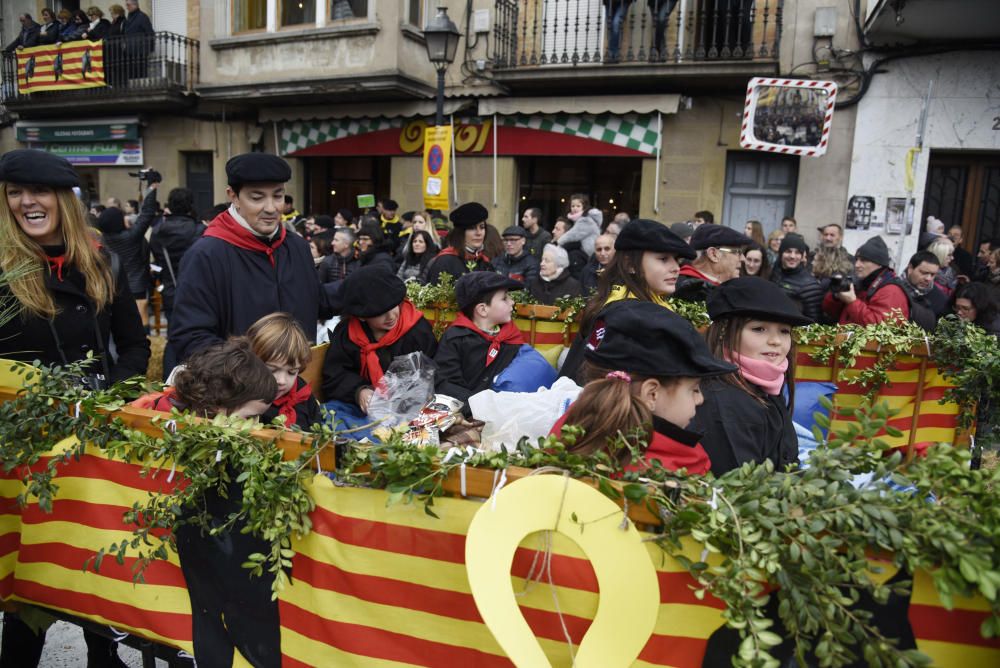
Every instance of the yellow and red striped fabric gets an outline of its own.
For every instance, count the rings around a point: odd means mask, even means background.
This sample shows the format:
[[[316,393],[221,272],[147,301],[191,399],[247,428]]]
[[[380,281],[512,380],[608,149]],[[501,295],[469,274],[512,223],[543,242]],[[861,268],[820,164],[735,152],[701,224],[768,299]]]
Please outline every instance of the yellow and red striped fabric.
[[[464,563],[465,534],[480,503],[461,499],[439,499],[434,505],[440,520],[427,516],[420,506],[386,505],[386,492],[335,487],[327,477],[317,476],[310,488],[317,503],[312,534],[294,542],[293,580],[279,598],[285,666],[510,666],[478,615],[466,578]],[[132,561],[120,566],[107,557],[98,573],[80,571],[84,561],[101,548],[132,535],[120,520],[126,510],[166,484],[166,470],[154,478],[142,478],[137,465],[108,460],[92,448],[82,460],[68,463],[57,481],[60,489],[49,515],[32,503],[20,512],[11,504],[21,487],[10,475],[0,481],[0,593],[4,599],[34,603],[107,624],[190,652],[191,646],[190,606],[176,556],[150,567],[144,584],[132,585]],[[523,613],[554,667],[571,665],[562,626],[578,644],[597,608],[596,576],[575,543],[557,534],[553,541],[552,575],[561,619],[546,579],[530,585],[520,599]],[[677,564],[649,544],[650,556],[658,572],[661,606],[655,629],[635,666],[700,666],[708,637],[722,623],[720,602],[696,599],[689,588],[693,581]],[[1000,642],[979,638],[978,627],[989,611],[985,600],[956,600],[954,611],[943,610],[927,574],[918,574],[909,616],[920,646],[939,666],[1000,666]],[[536,534],[523,542],[511,572],[511,584],[520,592],[534,561],[538,572],[540,539]],[[696,558],[701,548],[690,541],[687,556]]]
[[[525,342],[531,345],[550,361],[555,366],[560,353],[570,345],[579,328],[578,324],[572,323],[567,327],[565,322],[535,318],[516,317],[513,321],[524,337]],[[431,307],[423,310],[424,316],[432,325],[439,336],[444,330],[455,318],[455,312]]]
[[[45,91],[60,90],[67,90],[105,86],[103,41],[93,42],[85,40],[65,43],[61,45],[29,47],[16,52],[18,91],[23,94]]]

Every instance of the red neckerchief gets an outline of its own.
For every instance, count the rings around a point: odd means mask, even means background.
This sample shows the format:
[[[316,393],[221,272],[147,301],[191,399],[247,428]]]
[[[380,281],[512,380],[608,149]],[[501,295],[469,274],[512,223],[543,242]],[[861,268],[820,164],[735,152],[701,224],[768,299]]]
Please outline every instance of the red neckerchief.
[[[490,258],[481,250],[471,253],[465,250],[463,258],[465,262],[476,262],[481,260],[487,263],[490,263]],[[449,246],[441,251],[438,255],[441,256],[447,255],[459,257],[458,251],[452,247]]]
[[[50,269],[50,273],[55,273],[58,280],[62,283],[63,279],[62,271],[66,259],[65,254],[57,256],[46,256],[47,261]]]
[[[501,345],[506,343],[519,345],[525,343],[522,333],[517,328],[513,321],[507,321],[494,336],[481,329],[463,313],[459,312],[451,327],[460,327],[469,329],[491,343],[485,361],[486,367],[493,363],[498,355]]]
[[[384,374],[377,355],[377,350],[390,346],[401,339],[423,316],[422,312],[418,310],[409,301],[405,300],[399,304],[400,312],[395,326],[377,342],[371,342],[362,326],[362,322],[359,318],[351,316],[348,325],[348,336],[350,341],[360,347],[360,374],[369,381],[375,387]]]
[[[284,395],[275,399],[273,403],[279,410],[279,415],[285,416],[286,420],[285,425],[290,426],[296,423],[296,419],[295,406],[309,399],[312,395],[311,386],[307,383],[303,382],[299,388],[301,380],[296,378],[296,386]]]
[[[175,404],[170,400],[176,396],[176,389],[172,387],[165,387],[163,392],[159,393],[154,393],[142,396],[132,402],[131,406],[138,408],[169,413]]]
[[[721,285],[720,283],[714,279],[702,273],[692,265],[688,264],[681,267],[679,275],[694,277],[705,281],[715,286]]]
[[[276,239],[269,244],[262,241],[241,225],[236,220],[228,211],[224,211],[215,218],[204,232],[204,236],[219,238],[232,245],[242,249],[261,252],[265,253],[273,267],[277,265],[273,256],[274,251],[284,243],[287,231],[284,225],[279,223],[280,231]]]

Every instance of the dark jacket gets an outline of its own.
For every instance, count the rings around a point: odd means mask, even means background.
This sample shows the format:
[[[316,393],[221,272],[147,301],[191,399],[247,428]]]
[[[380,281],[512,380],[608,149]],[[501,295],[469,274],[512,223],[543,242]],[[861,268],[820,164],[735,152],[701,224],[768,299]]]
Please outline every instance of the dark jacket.
[[[121,37],[124,33],[123,29],[125,22],[125,16],[118,16],[110,24],[109,37]]]
[[[327,401],[334,400],[357,404],[357,394],[361,389],[372,387],[371,383],[361,375],[360,347],[351,341],[348,332],[350,317],[344,317],[330,334],[330,347],[324,360],[322,385],[323,395]],[[378,350],[377,355],[383,371],[387,370],[394,357],[420,351],[433,358],[437,349],[437,343],[431,324],[422,316],[413,327],[399,340],[390,346]],[[366,324],[363,327],[370,340],[371,333]]]
[[[975,272],[975,257],[963,247],[957,246],[954,250],[954,254],[952,266],[954,267],[959,275],[964,275],[972,278]]]
[[[690,264],[681,267],[673,297],[677,299],[694,302],[706,302],[708,294],[719,285]]]
[[[181,276],[175,298],[173,317],[169,324],[169,338],[174,345],[181,361],[204,347],[224,341],[229,336],[242,334],[261,317],[279,310],[292,314],[310,340],[314,340],[317,318],[325,319],[329,303],[320,288],[308,242],[293,234],[287,234],[285,241],[273,251],[274,266],[264,252],[241,249],[219,238],[203,237],[195,242],[185,254],[180,269]]]
[[[822,284],[808,269],[804,262],[793,270],[786,270],[779,266],[772,269],[771,280],[783,289],[788,296],[794,301],[804,315],[814,322],[819,322],[822,311],[821,307],[825,291]]]
[[[62,278],[46,269],[45,285],[52,294],[59,311],[51,322],[47,319],[25,314],[14,317],[0,327],[0,356],[23,361],[41,360],[44,364],[58,364],[75,361],[86,358],[88,351],[98,355],[108,350],[113,336],[117,359],[107,358],[111,383],[137,375],[145,375],[150,354],[150,345],[143,328],[135,302],[130,292],[124,267],[115,262],[119,269],[115,278],[115,295],[111,304],[98,314],[87,294],[84,276],[70,265],[62,267]],[[103,364],[99,362],[89,368],[89,373],[104,373]],[[12,296],[7,287],[0,287],[0,301]],[[62,255],[63,248],[45,249],[50,256]],[[62,355],[56,341],[56,335],[61,343]],[[102,251],[110,263],[110,253]]]
[[[590,257],[582,247],[581,243],[574,241],[561,246],[569,254],[570,265],[568,269],[569,274],[578,281],[582,275],[583,271],[590,259]],[[542,256],[539,255],[539,262]]]
[[[346,258],[335,253],[332,253],[323,259],[318,268],[319,281],[324,284],[342,281],[356,269],[360,265],[352,253]]]
[[[60,25],[57,20],[53,22],[39,25],[39,32],[37,40],[37,45],[47,45],[54,44],[59,41],[60,33]]]
[[[176,283],[181,280],[180,270],[183,257],[187,251],[202,235],[206,228],[204,224],[189,216],[181,215],[167,215],[154,225],[149,245],[156,264],[162,268],[158,278],[163,288],[161,294],[165,308],[168,312],[172,311],[176,294]],[[140,218],[151,211],[155,214],[156,209],[155,190],[146,195],[140,210]]]
[[[550,232],[539,226],[537,235],[532,236],[530,232],[527,232],[527,242],[524,249],[540,261],[545,244],[551,243],[552,237]]]
[[[580,281],[583,294],[586,295],[597,289],[599,278],[605,267],[600,265],[595,256],[591,258],[581,273]]]
[[[493,262],[494,267],[497,272],[515,280],[523,282],[527,284],[537,277],[539,272],[539,259],[530,254],[526,246],[520,257],[512,257],[508,254],[503,254]]]
[[[470,271],[464,259],[454,255],[442,253],[435,257],[429,266],[428,271],[427,284],[434,285],[438,283],[442,274],[447,273],[452,275],[456,280],[463,275]],[[473,271],[493,271],[495,267],[489,262],[481,258],[475,262]]]
[[[545,281],[540,275],[529,284],[530,294],[542,304],[549,305],[554,305],[557,299],[565,297],[580,297],[583,293],[579,281],[572,277],[568,269],[564,269],[558,277],[550,281]]]
[[[148,51],[152,46],[150,37],[155,34],[150,20],[147,14],[138,9],[128,13],[123,22],[121,29],[123,34],[127,36],[128,44],[130,48],[140,45]]]
[[[921,294],[904,276],[900,276],[895,279],[895,283],[902,288],[908,300],[909,314],[909,319],[927,331],[934,331],[938,318],[949,312],[948,298],[934,285],[927,293]]]
[[[443,333],[434,361],[438,366],[436,378],[436,392],[453,397],[465,403],[463,413],[468,416],[471,412],[467,404],[470,396],[484,390],[491,388],[495,377],[511,364],[520,349],[520,344],[501,344],[499,352],[494,362],[486,367],[486,356],[490,346],[489,341],[470,329],[463,327],[450,327]]]
[[[382,248],[373,248],[364,253],[358,254],[358,267],[379,266],[394,274],[396,273],[396,265],[386,246]]]
[[[29,48],[38,45],[40,27],[38,23],[31,20],[27,26],[23,26],[19,34],[5,49],[7,53],[15,50],[19,47]]]
[[[129,288],[133,294],[137,296],[149,291],[151,285],[148,260],[149,250],[145,237],[146,232],[155,217],[155,209],[152,214],[140,213],[132,227],[113,233],[102,233],[102,239],[106,246],[118,255],[127,273]]]
[[[798,443],[791,417],[782,397],[769,395],[754,386],[755,396],[721,379],[707,379],[701,385],[704,401],[688,429],[703,433],[700,443],[709,455],[712,473],[719,476],[749,461],[760,463],[770,458],[776,470],[783,470],[785,465],[798,462]]]
[[[309,398],[294,405],[295,415],[295,420],[294,424],[304,430],[308,431],[312,425],[320,422],[321,418],[320,406],[314,395],[310,393]],[[265,424],[270,424],[279,414],[279,407],[273,403],[261,416],[261,422]],[[299,390],[308,383],[299,376],[296,381],[295,390]],[[286,422],[286,427],[292,427],[291,423]]]
[[[93,42],[99,41],[109,36],[111,32],[111,23],[106,19],[101,18],[95,27],[91,28],[88,27],[86,31],[86,39]]]

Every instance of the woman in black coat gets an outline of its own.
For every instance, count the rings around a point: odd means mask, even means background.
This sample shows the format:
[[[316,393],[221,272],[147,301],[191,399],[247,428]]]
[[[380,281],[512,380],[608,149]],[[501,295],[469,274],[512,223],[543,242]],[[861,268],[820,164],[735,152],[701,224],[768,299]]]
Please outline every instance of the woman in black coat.
[[[91,6],[86,11],[86,16],[89,23],[82,36],[83,38],[92,42],[100,41],[106,38],[110,33],[111,29],[111,25],[109,21],[103,17],[103,12],[99,7]]]
[[[569,268],[570,264],[569,256],[566,250],[554,244],[547,244],[544,249],[540,264],[539,275],[532,280],[528,287],[532,296],[540,303],[546,305],[554,305],[558,299],[568,297],[578,297],[583,295],[583,290],[579,281],[571,276]]]
[[[442,274],[449,274],[456,280],[464,274],[473,271],[495,271],[489,257],[484,250],[488,213],[487,208],[476,202],[469,202],[453,210],[449,217],[454,227],[448,235],[446,247],[433,259],[428,268],[427,283],[433,285],[439,284]]]
[[[91,352],[97,361],[87,369],[86,384],[105,384],[145,373],[151,351],[122,265],[102,246],[86,223],[84,210],[71,188],[79,186],[79,178],[68,161],[47,152],[19,149],[4,154],[0,161],[0,269],[6,280],[0,290],[0,303],[13,303],[16,313],[0,327],[0,357],[25,361],[38,359],[47,364],[63,364],[84,359]],[[4,665],[37,666],[44,642],[44,633],[37,635],[11,613],[5,614],[2,653]],[[96,659],[89,665],[115,665],[114,644],[85,631],[88,651]]]

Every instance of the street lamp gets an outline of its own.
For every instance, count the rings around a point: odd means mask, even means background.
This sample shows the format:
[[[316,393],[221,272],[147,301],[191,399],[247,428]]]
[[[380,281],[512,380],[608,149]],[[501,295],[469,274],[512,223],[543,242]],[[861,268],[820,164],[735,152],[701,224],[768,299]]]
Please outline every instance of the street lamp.
[[[450,64],[454,61],[458,44],[461,34],[456,26],[447,15],[447,8],[439,5],[437,15],[424,27],[424,37],[429,59],[437,71],[437,89],[436,126],[444,125],[443,113],[445,72]]]

